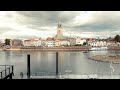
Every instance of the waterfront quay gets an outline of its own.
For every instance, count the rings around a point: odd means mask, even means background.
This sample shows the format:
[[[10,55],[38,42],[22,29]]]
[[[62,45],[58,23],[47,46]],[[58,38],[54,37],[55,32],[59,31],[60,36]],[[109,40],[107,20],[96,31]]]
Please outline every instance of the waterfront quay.
[[[89,50],[90,47],[86,46],[70,46],[66,47],[23,47],[19,49],[22,50],[50,50],[54,51],[58,50],[63,51],[82,51]]]
[[[12,51],[19,51],[19,50],[23,51],[26,50],[24,51],[29,50],[34,50],[47,51],[87,51],[92,47],[90,46],[68,46],[54,47],[43,47],[37,46],[39,47],[33,46],[28,46],[30,47],[24,46],[20,47],[13,47],[9,49],[0,48],[0,50],[8,51],[6,50],[10,51],[14,50]],[[120,50],[120,46],[108,46],[108,50]]]
[[[68,46],[64,47],[66,46],[62,47],[28,47],[22,46],[24,47],[13,47],[9,49],[1,49],[6,51],[7,50],[19,50],[23,51],[26,50],[24,51],[29,50],[35,50],[48,51],[84,51],[89,50],[90,47],[88,46]]]

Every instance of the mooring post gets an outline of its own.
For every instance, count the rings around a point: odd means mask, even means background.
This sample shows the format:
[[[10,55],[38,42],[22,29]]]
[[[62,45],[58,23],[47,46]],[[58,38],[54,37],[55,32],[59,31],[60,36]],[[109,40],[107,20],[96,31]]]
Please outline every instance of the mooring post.
[[[29,80],[30,78],[30,55],[28,53],[27,58],[27,76]]]
[[[56,75],[58,75],[58,52],[56,52]]]
[[[14,77],[14,69],[12,65],[12,69],[13,75]]]

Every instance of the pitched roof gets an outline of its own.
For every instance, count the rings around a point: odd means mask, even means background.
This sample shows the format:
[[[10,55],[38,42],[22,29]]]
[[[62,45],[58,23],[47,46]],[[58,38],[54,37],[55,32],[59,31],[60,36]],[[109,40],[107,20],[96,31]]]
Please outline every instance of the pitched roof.
[[[53,41],[55,39],[50,37],[49,37],[45,40],[49,41]]]

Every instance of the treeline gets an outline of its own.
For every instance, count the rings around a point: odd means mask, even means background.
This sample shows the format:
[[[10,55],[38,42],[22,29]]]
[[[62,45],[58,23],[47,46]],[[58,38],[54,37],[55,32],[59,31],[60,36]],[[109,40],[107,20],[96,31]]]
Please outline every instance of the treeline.
[[[5,39],[5,45],[10,45],[10,39]]]
[[[114,38],[114,41],[119,42],[120,42],[120,35],[116,35]]]

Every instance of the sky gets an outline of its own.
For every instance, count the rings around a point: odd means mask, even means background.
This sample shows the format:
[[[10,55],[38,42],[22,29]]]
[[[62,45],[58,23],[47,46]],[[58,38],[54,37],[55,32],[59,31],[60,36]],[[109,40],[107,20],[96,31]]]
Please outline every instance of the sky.
[[[113,37],[118,34],[120,34],[120,11],[0,11],[0,39],[10,38],[11,39],[23,39],[42,38],[53,37],[55,36],[57,32],[57,27],[58,21],[59,19],[61,24],[64,29],[64,36],[69,37],[76,37],[78,36],[84,38],[104,38]]]

